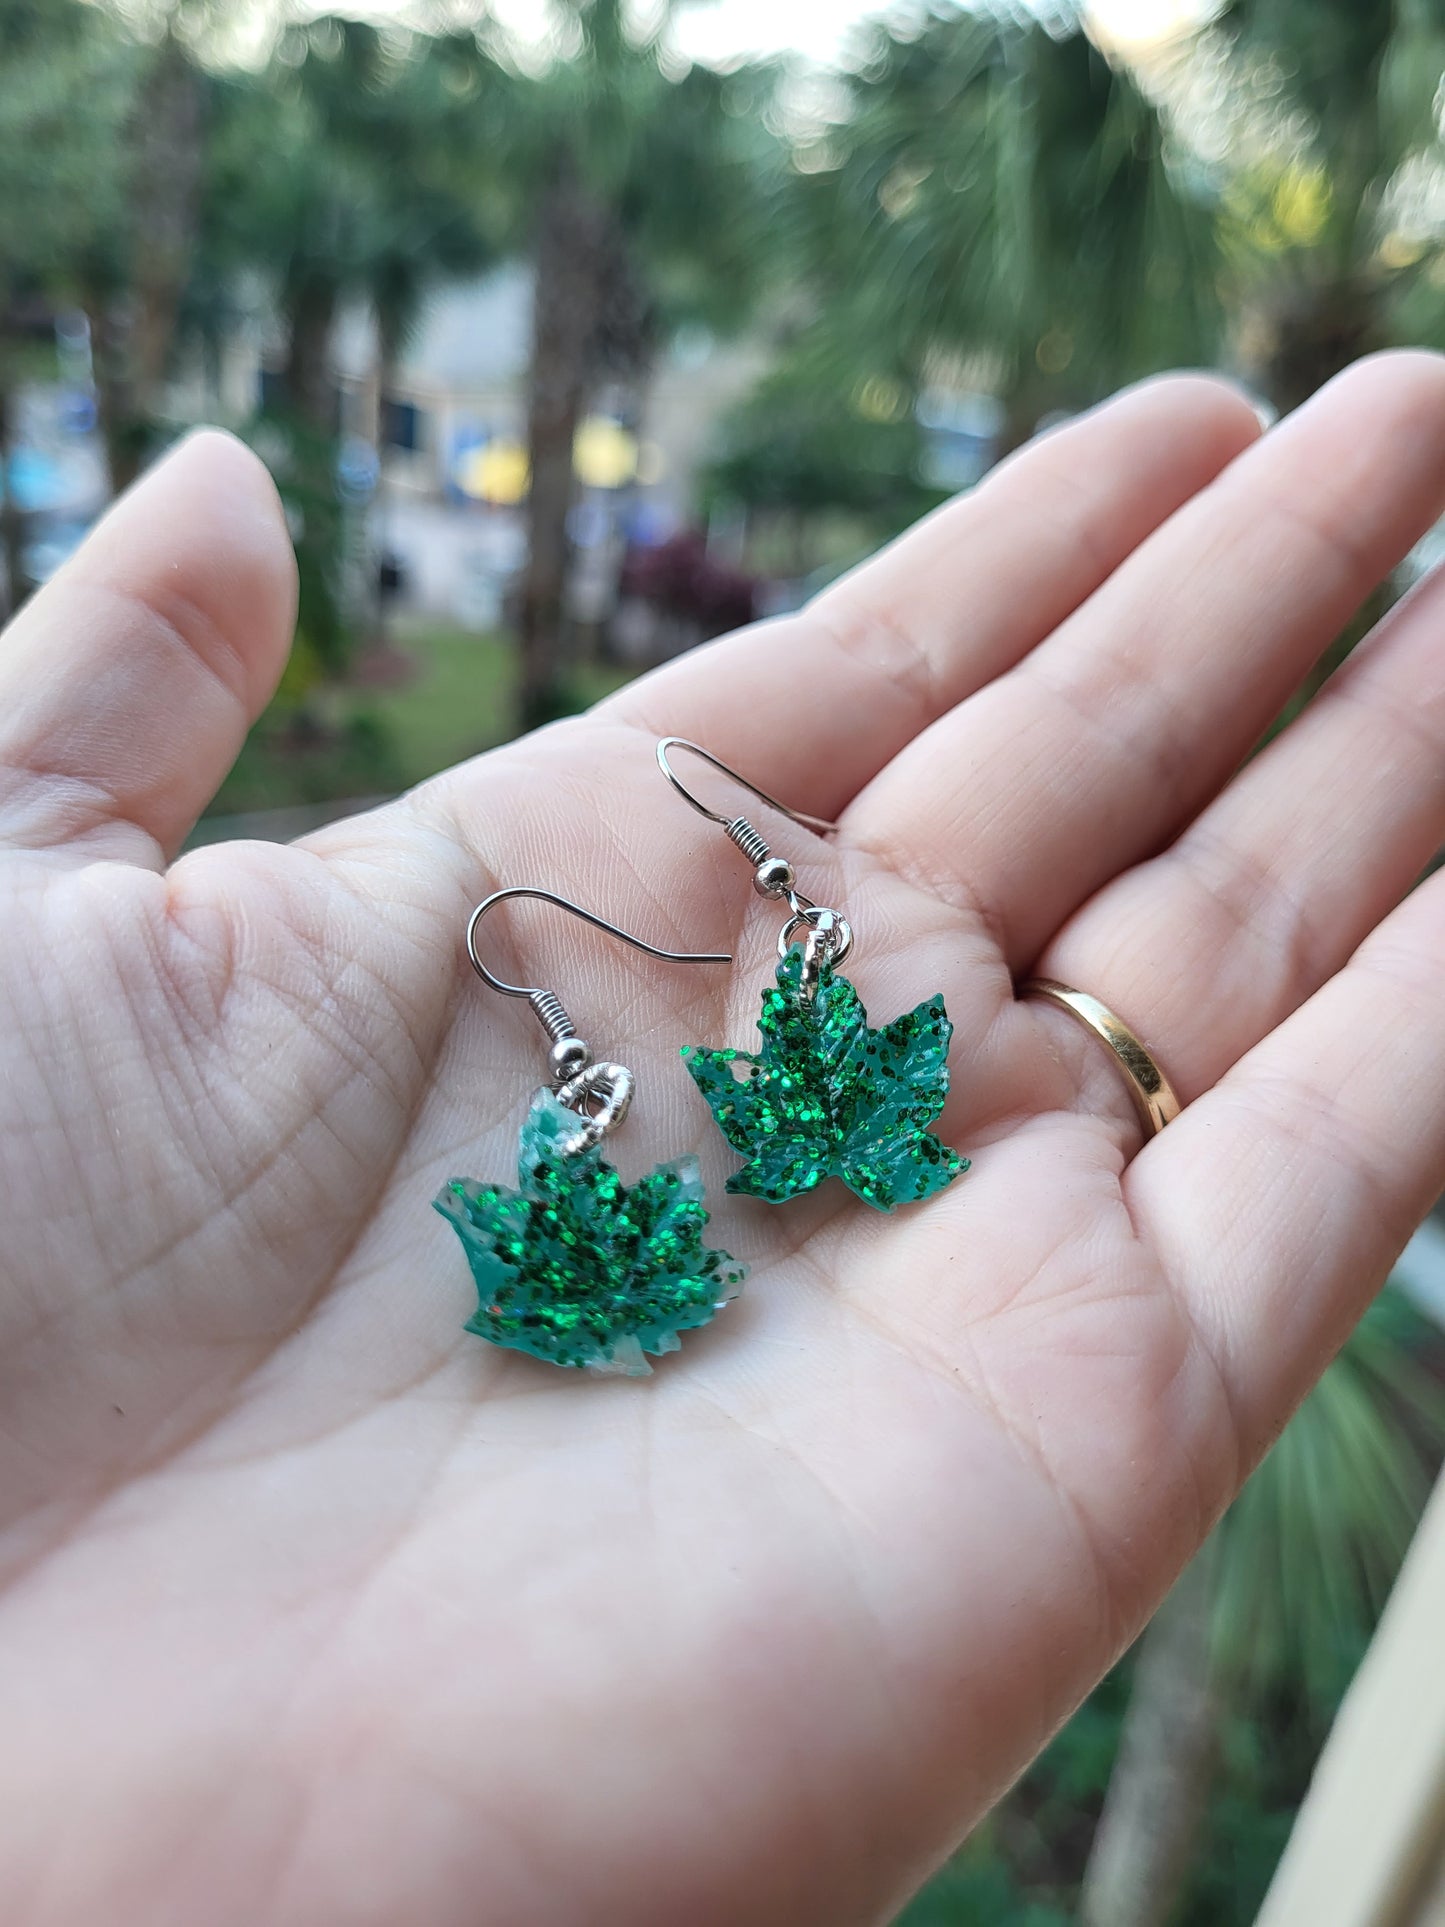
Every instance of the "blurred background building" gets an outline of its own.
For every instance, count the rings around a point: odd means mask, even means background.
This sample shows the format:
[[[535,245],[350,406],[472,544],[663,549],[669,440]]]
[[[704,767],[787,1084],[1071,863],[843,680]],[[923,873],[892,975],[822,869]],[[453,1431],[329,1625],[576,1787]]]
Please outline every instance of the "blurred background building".
[[[295,657],[199,834],[292,834],[593,699],[642,667],[806,595],[1050,422],[1173,363],[1221,367],[1278,415],[1364,352],[1399,342],[1445,345],[1445,0],[902,0],[889,11],[855,0],[337,0],[0,0],[0,594],[12,608],[61,565],[110,496],[195,422],[221,422],[253,443],[282,489],[301,572]],[[1333,1714],[1362,1658],[1439,1466],[1445,1435],[1442,1234],[1431,1226],[1141,1641],[903,1919],[909,1927],[1245,1927],[1265,1901],[1268,1927],[1420,1927],[1437,1919],[1445,1788],[1440,1503],[1284,1856]],[[1304,702],[1399,587],[1440,553],[1438,532],[1345,635],[1291,707]]]

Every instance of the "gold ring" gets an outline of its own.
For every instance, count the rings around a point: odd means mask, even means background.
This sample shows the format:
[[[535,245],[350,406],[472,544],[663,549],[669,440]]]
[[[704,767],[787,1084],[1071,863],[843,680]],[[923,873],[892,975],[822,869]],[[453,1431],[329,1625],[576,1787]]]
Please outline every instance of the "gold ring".
[[[1179,1115],[1181,1103],[1160,1066],[1137,1034],[1097,998],[1051,979],[1031,979],[1021,987],[1020,995],[1047,998],[1072,1015],[1110,1048],[1122,1069],[1147,1139]]]

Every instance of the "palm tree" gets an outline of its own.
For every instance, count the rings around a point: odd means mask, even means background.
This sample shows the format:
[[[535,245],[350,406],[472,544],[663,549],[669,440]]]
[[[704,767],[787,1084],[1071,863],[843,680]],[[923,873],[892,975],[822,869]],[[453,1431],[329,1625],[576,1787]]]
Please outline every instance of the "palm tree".
[[[844,113],[820,131],[809,163],[816,173],[810,258],[829,304],[844,305],[920,377],[941,363],[966,361],[1006,404],[1005,445],[1024,439],[1047,409],[1076,406],[1149,369],[1206,355],[1214,337],[1211,213],[1168,166],[1161,114],[1127,71],[1113,67],[1088,37],[1077,13],[1055,10],[1047,25],[1017,9],[997,13],[936,7],[914,34],[878,32],[860,54]]]
[[[204,165],[209,82],[199,63],[193,37],[206,21],[209,0],[177,0],[163,11],[158,37],[150,44],[134,42],[135,71],[130,106],[111,165],[118,187],[118,219],[95,239],[89,254],[88,296],[100,421],[105,435],[112,485],[117,491],[129,485],[144,464],[155,434],[159,392],[170,367],[182,297],[190,278],[198,233]]]
[[[751,392],[724,415],[716,430],[718,450],[705,475],[706,496],[740,508],[770,533],[790,575],[802,579],[822,560],[812,540],[826,517],[856,525],[871,543],[891,537],[937,504],[944,491],[928,484],[927,440],[916,416],[917,396],[895,370],[895,358],[877,343],[845,337],[835,315],[826,327],[814,325],[793,336]]]
[[[682,314],[703,311],[716,321],[737,317],[758,281],[768,144],[759,120],[728,112],[729,105],[755,78],[674,63],[666,45],[667,5],[647,31],[637,30],[624,0],[559,0],[556,10],[566,53],[538,75],[517,65],[506,43],[474,35],[453,37],[438,50],[452,82],[458,138],[471,144],[478,179],[511,203],[513,239],[529,251],[535,276],[528,394],[528,560],[519,609],[522,726],[546,720],[561,707],[562,636],[569,553],[568,519],[574,496],[573,450],[578,425],[605,383],[644,390],[659,341]]]
[[[1083,1887],[1081,1917],[1086,1927],[1165,1927],[1188,1874],[1214,1770],[1223,1715],[1229,1703],[1264,1704],[1286,1692],[1327,1717],[1363,1650],[1420,1515],[1445,1438],[1445,1391],[1418,1359],[1419,1321],[1387,1293],[1375,1306],[1305,1403],[1145,1633],[1136,1661],[1131,1698]]]
[[[343,294],[359,294],[373,310],[383,388],[390,385],[399,357],[429,294],[437,284],[487,268],[495,259],[496,213],[459,190],[437,120],[447,104],[438,91],[441,78],[421,38],[398,39],[345,17],[324,17],[287,37],[280,55],[296,74],[296,89],[307,112],[312,173],[307,185],[314,201],[322,176],[331,176],[335,204],[319,225],[330,227],[334,247],[301,246],[289,258],[291,278],[330,281],[334,291],[331,306]],[[300,387],[314,386],[309,369]],[[283,307],[289,277],[282,273]],[[309,269],[297,257],[311,254]]]
[[[1352,360],[1395,339],[1445,341],[1445,232],[1437,185],[1445,155],[1440,136],[1438,91],[1445,68],[1445,20],[1438,6],[1410,0],[1231,0],[1212,38],[1224,40],[1228,98],[1237,104],[1222,200],[1242,363],[1281,411],[1293,407]]]
[[[393,352],[433,282],[489,258],[468,206],[419,175],[435,127],[419,64],[393,55],[379,32],[361,23],[323,18],[287,35],[271,64],[258,74],[232,74],[221,93],[207,196],[206,269],[212,278],[259,273],[277,312],[282,337],[282,383],[291,409],[319,435],[335,427],[332,338],[340,308],[349,299],[373,299],[384,312],[384,328]]]
[[[203,313],[217,310],[217,291],[259,275],[280,326],[282,403],[269,411],[278,477],[293,509],[303,579],[298,633],[323,668],[334,671],[344,662],[349,638],[340,605],[342,523],[334,476],[339,417],[332,348],[337,319],[346,302],[366,302],[374,315],[383,392],[429,291],[442,280],[486,266],[494,254],[474,199],[453,191],[439,165],[437,74],[415,50],[360,22],[325,17],[287,33],[270,65],[257,74],[237,73],[218,83],[198,278],[207,291],[196,303]]]
[[[196,277],[208,290],[199,305],[212,312],[221,303],[217,293],[254,280],[276,318],[280,340],[279,400],[268,396],[265,412],[266,452],[290,513],[301,578],[297,636],[305,662],[326,674],[340,670],[348,654],[348,627],[343,615],[341,505],[334,477],[339,423],[330,347],[338,312],[346,297],[359,294],[371,230],[373,179],[365,165],[330,142],[308,87],[303,65],[279,62],[259,73],[229,75],[217,87],[205,202],[206,220]]]

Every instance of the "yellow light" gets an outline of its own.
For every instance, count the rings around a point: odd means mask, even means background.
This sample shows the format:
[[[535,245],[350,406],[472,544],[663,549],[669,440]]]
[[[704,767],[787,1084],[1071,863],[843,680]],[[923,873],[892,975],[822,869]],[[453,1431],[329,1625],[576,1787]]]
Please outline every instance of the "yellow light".
[[[1271,210],[1276,224],[1285,241],[1291,245],[1306,246],[1317,240],[1324,228],[1330,212],[1331,196],[1329,181],[1321,168],[1296,165],[1287,169],[1277,183],[1272,198]]]
[[[526,496],[531,481],[527,450],[515,441],[494,440],[468,454],[460,464],[456,477],[458,485],[468,497],[501,506],[514,506]]]
[[[615,489],[632,480],[638,470],[638,446],[635,438],[615,422],[605,417],[590,417],[579,426],[574,444],[574,465],[579,479],[588,487]]]
[[[874,375],[861,382],[854,391],[853,399],[855,412],[864,419],[876,423],[892,424],[902,420],[908,411],[908,398],[901,384],[887,377]]]

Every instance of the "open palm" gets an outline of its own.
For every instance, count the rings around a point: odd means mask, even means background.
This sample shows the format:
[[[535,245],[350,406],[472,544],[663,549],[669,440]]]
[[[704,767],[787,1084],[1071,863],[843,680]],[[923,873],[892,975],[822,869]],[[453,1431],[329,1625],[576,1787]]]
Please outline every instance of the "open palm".
[[[1445,1177],[1445,895],[1438,881],[1402,898],[1445,828],[1445,602],[1430,582],[1396,610],[1291,730],[1234,773],[1337,627],[1445,507],[1445,363],[1417,355],[1365,363],[1265,438],[1241,397],[1201,377],[1151,383],[1039,442],[798,616],[724,640],[565,723],[290,847],[228,843],[167,864],[276,681],[290,636],[290,556],[267,482],[224,437],[194,439],[123,502],[0,648],[3,1290],[0,1294],[0,1917],[14,1926],[297,1927],[878,1922],[984,1809],[1129,1640],[1347,1330]],[[460,946],[470,905],[513,882],[559,889],[662,946],[735,951],[732,967],[678,968],[640,958],[539,904],[507,906],[487,926],[497,965],[560,988],[597,1053],[631,1065],[639,1094],[609,1153],[627,1179],[691,1148],[701,1152],[718,1241],[751,1265],[746,1293],[646,1381],[597,1380],[487,1348],[460,1329],[475,1302],[460,1249],[428,1201],[449,1176],[508,1178],[545,1045],[527,1010],[478,986]],[[833,1183],[784,1208],[723,1194],[729,1153],[676,1054],[683,1043],[750,1045],[780,921],[725,838],[669,796],[652,759],[656,735],[679,731],[840,831],[827,841],[756,812],[810,895],[847,913],[858,941],[847,970],[877,1023],[942,990],[956,1026],[944,1136],[974,1168],[932,1201],[880,1217]],[[1091,989],[1150,1039],[1188,1108],[1146,1148],[1109,1055],[1057,1009],[1013,997],[1032,970]]]

